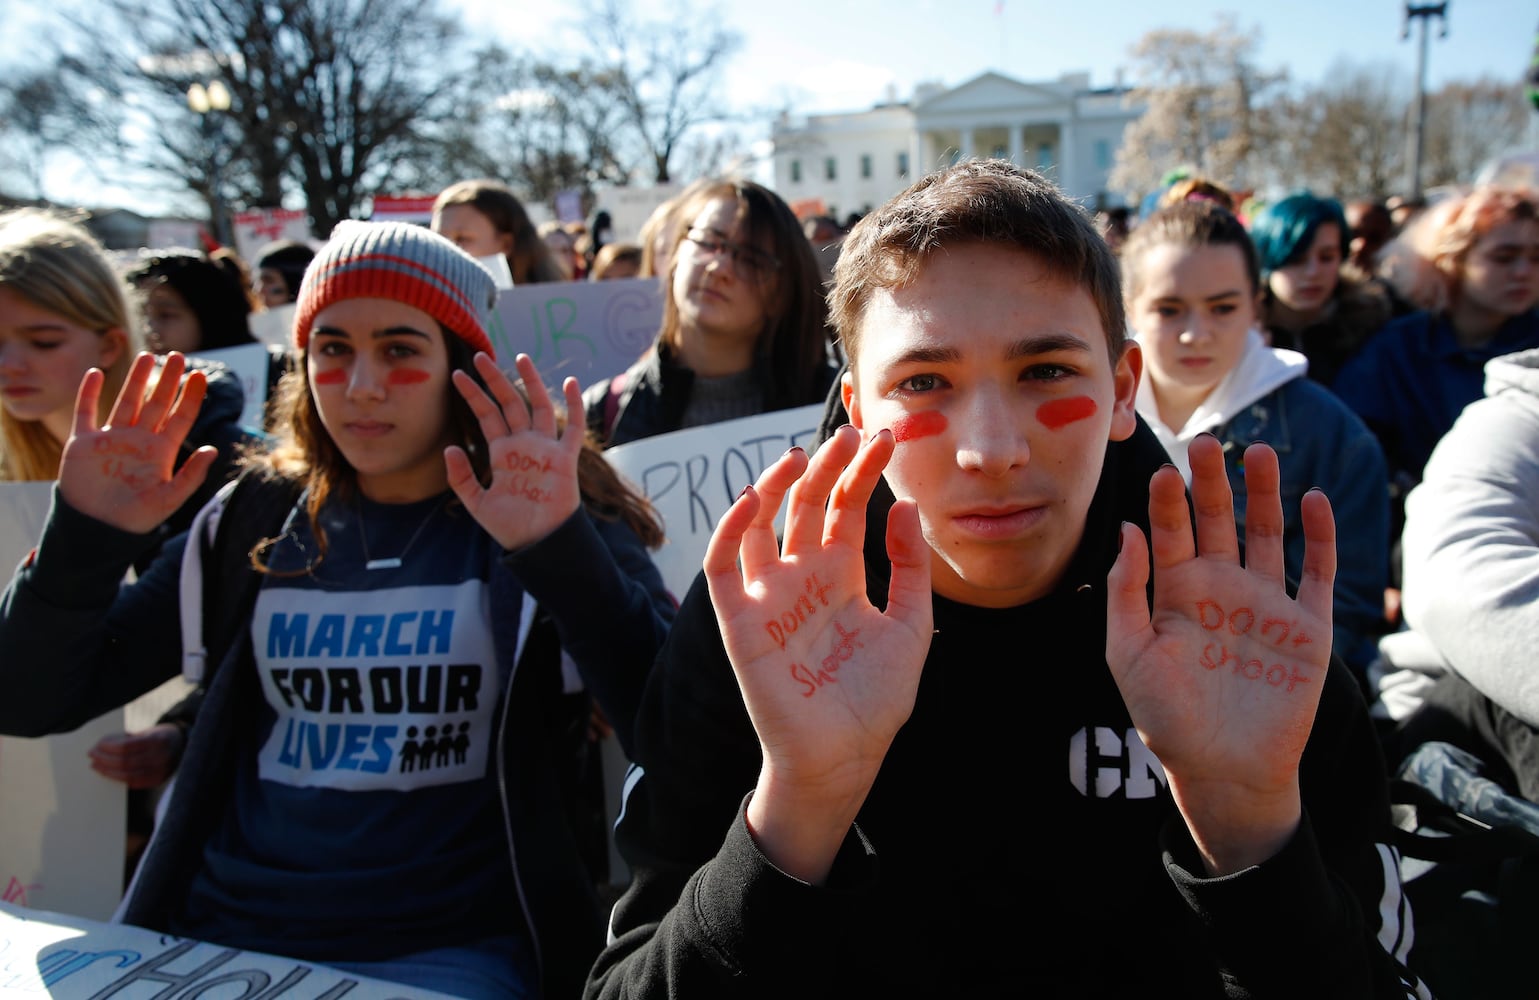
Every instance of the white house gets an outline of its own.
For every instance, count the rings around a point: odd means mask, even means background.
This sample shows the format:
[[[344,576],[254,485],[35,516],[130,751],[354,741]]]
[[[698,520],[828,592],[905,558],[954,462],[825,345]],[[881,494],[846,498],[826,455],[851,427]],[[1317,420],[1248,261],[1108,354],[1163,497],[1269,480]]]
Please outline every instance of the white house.
[[[1126,106],[1126,88],[1091,89],[1087,72],[1065,74],[1056,81],[1027,83],[990,70],[950,90],[935,84],[922,85],[908,103],[882,103],[868,111],[808,116],[798,124],[784,114],[772,129],[774,189],[802,215],[820,212],[842,219],[851,213],[864,214],[904,188],[921,173],[973,156],[997,156],[1045,172],[1090,209],[1124,204],[1126,200],[1106,187],[1125,126],[1139,117],[1142,109]]]

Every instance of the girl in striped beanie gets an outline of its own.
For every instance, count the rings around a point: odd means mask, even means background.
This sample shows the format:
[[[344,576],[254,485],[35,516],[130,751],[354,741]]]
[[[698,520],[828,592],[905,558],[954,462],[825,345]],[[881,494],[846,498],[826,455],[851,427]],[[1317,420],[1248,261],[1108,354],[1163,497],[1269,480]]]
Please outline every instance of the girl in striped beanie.
[[[305,273],[293,337],[301,362],[280,387],[277,440],[199,515],[184,545],[170,545],[133,584],[118,586],[143,537],[194,490],[213,457],[203,448],[174,472],[174,456],[205,386],[173,353],[156,379],[149,354],[137,358],[107,422],[96,417],[102,372],[85,376],[53,508],[34,559],[14,579],[0,610],[0,686],[14,694],[0,710],[0,732],[65,730],[171,677],[179,662],[205,692],[170,799],[119,913],[127,923],[470,998],[576,996],[605,936],[592,872],[584,866],[562,784],[571,749],[555,719],[566,714],[563,656],[611,721],[626,753],[639,692],[675,607],[647,551],[663,537],[654,513],[585,445],[583,421],[568,425],[527,355],[516,358],[518,382],[497,367],[485,328],[495,282],[476,260],[428,229],[405,224],[343,222]],[[581,406],[571,378],[561,387],[567,410]]]

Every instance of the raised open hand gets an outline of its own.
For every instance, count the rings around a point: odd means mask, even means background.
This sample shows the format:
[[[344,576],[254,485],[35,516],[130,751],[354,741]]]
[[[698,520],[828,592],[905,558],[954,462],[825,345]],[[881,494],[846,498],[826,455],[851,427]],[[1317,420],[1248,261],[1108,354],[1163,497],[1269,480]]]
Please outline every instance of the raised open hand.
[[[894,447],[891,433],[883,430],[862,447],[858,431],[844,426],[809,460],[795,448],[769,467],[723,516],[708,545],[703,564],[719,626],[765,758],[760,792],[768,781],[799,804],[818,803],[845,828],[864,798],[895,735],[912,712],[920,674],[933,632],[929,559],[913,501],[898,501],[888,517],[887,545],[893,568],[885,612],[869,601],[863,551],[866,503]],[[774,520],[783,498],[788,497],[783,543],[775,539]]]
[[[194,370],[182,382],[186,358],[174,351],[165,357],[152,391],[146,391],[157,360],[149,352],[137,355],[105,425],[98,425],[98,406],[104,379],[102,370],[94,368],[86,373],[77,392],[72,433],[63,450],[58,482],[60,494],[72,507],[117,529],[141,534],[153,530],[188,500],[202,483],[218,454],[212,446],[200,447],[176,470],[177,453],[197,417],[207,387],[203,373]]]
[[[1154,574],[1153,616],[1146,599],[1150,548],[1137,528],[1123,525],[1121,551],[1109,577],[1107,658],[1141,739],[1162,762],[1174,797],[1211,871],[1233,871],[1271,856],[1291,835],[1299,819],[1298,763],[1310,733],[1326,675],[1331,643],[1332,588],[1336,566],[1334,522],[1327,498],[1314,490],[1300,504],[1307,549],[1296,601],[1285,592],[1282,513],[1276,454],[1262,443],[1246,449],[1246,559],[1241,564],[1231,495],[1218,439],[1204,434],[1191,443],[1192,499],[1196,517],[1195,545],[1181,475],[1168,465],[1151,480],[1149,505]]]
[[[473,361],[488,387],[484,391],[465,371],[453,372],[454,384],[474,412],[488,445],[492,482],[486,489],[477,481],[467,454],[456,445],[444,451],[449,483],[472,516],[505,550],[513,550],[543,539],[575,512],[580,500],[577,471],[584,430],[580,390],[575,379],[568,377],[563,386],[568,415],[576,415],[558,435],[555,408],[530,357],[521,353],[515,361],[529,402],[486,353],[478,353]]]

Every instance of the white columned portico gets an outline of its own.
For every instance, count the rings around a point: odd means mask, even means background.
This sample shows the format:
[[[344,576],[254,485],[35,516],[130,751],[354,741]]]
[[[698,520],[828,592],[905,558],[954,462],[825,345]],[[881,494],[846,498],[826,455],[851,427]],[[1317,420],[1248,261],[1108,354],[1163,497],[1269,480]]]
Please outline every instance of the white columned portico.
[[[1058,177],[1060,185],[1066,190],[1080,190],[1075,151],[1077,139],[1073,119],[1060,122],[1059,132]]]

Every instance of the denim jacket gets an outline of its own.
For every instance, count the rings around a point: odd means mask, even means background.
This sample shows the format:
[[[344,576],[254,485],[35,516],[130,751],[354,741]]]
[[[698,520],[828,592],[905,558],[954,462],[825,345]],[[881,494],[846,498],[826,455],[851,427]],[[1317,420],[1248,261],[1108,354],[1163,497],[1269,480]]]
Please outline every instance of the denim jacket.
[[[1388,584],[1390,511],[1386,463],[1376,438],[1361,420],[1331,392],[1308,378],[1295,378],[1250,404],[1213,431],[1224,447],[1228,477],[1234,494],[1236,519],[1243,527],[1246,508],[1243,453],[1250,443],[1263,440],[1277,452],[1285,523],[1285,567],[1290,581],[1298,582],[1306,543],[1297,511],[1303,494],[1318,486],[1330,500],[1337,532],[1337,569],[1334,594],[1334,650],[1360,675],[1372,659],[1383,624],[1384,591]]]

